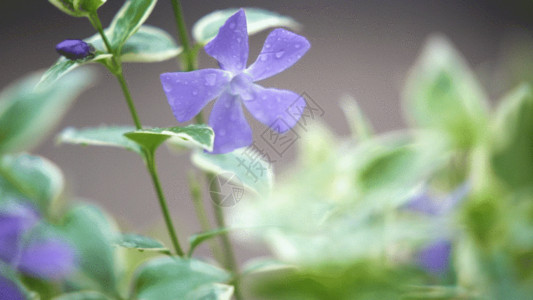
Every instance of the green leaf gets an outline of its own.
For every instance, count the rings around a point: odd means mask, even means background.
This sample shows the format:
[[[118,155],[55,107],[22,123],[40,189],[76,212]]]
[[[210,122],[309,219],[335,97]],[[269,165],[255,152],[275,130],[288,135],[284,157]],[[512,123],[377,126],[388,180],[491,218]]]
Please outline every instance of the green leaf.
[[[149,16],[156,4],[158,0],[127,0],[115,16],[109,28],[111,34],[109,37],[111,46],[113,49],[114,53],[119,53],[125,43],[141,26]]]
[[[344,96],[341,100],[340,104],[342,109],[349,124],[351,129],[352,135],[360,141],[366,140],[372,137],[374,130],[369,120],[365,117],[358,104],[357,101],[350,96]]]
[[[112,246],[118,237],[118,230],[112,219],[96,206],[88,205],[79,205],[71,209],[65,216],[61,228],[66,238],[70,240],[77,249],[77,253],[79,256],[79,272],[68,278],[69,284],[79,289],[96,289],[114,293],[116,289],[118,277],[122,270],[122,262],[116,247]]]
[[[85,11],[89,13],[95,13],[99,7],[103,5],[107,0],[74,0],[75,6],[76,6],[81,10]]]
[[[94,56],[90,56],[86,58],[77,60],[71,60],[64,57],[60,57],[55,64],[46,71],[41,78],[37,86],[43,86],[49,85],[54,83],[63,76],[68,73],[72,71],[78,67],[86,64],[98,62],[104,62],[108,59],[112,57],[112,55],[99,51]]]
[[[165,253],[171,253],[161,242],[145,236],[134,234],[122,234],[116,242],[116,244],[124,248],[135,249],[142,251],[155,251]]]
[[[2,92],[0,96],[0,153],[21,151],[29,149],[39,143],[55,126],[61,119],[76,97],[91,84],[93,76],[89,70],[84,70],[72,74],[70,77],[51,85],[42,86],[34,88],[40,77],[41,73],[34,73],[16,82]]]
[[[53,300],[112,300],[109,297],[99,292],[95,291],[82,291],[80,292],[75,292],[71,293],[63,294],[57,297],[53,298]]]
[[[496,117],[492,151],[492,165],[496,175],[512,188],[514,192],[515,190],[522,188],[532,187],[533,181],[533,92],[530,86],[526,85],[522,85],[512,92],[501,101],[501,104],[496,113]]]
[[[212,129],[206,125],[202,124],[194,124],[184,127],[156,128],[138,130],[124,134],[126,137],[134,141],[152,154],[165,140],[172,139],[174,143],[179,143],[190,147],[191,148],[201,148],[210,151],[213,149],[214,133]]]
[[[44,158],[27,154],[20,154],[16,155],[5,155],[0,158],[0,181],[4,184],[0,184],[0,198],[4,198],[9,195],[21,195],[34,203],[42,212],[46,213],[51,203],[62,193],[64,186],[64,180],[63,175],[57,166],[48,160]]]
[[[121,62],[160,62],[177,56],[182,52],[183,48],[178,46],[170,35],[163,30],[153,26],[143,25],[139,29],[135,34],[128,39],[122,48],[121,55]]]
[[[106,2],[106,0],[50,0],[48,1],[62,11],[72,16],[77,17],[88,17],[92,13],[96,12],[98,8]]]
[[[210,231],[204,232],[190,236],[189,239],[190,249],[189,247],[188,257],[191,257],[194,252],[194,251],[201,243],[219,235],[227,233],[231,230],[227,228],[218,228],[220,229],[215,229]]]
[[[271,165],[262,158],[261,155],[251,148],[241,148],[230,153],[222,154],[212,154],[201,152],[194,152],[191,158],[194,165],[200,169],[209,172],[219,175],[235,183],[243,186],[259,194],[268,193],[272,187],[273,181],[273,171]]]
[[[256,8],[245,8],[247,22],[248,34],[251,35],[272,27],[287,27],[297,29],[301,26],[296,21],[289,17],[281,15],[277,13],[262,9]],[[192,32],[193,34],[193,38],[200,44],[205,44],[215,37],[218,33],[219,29],[231,15],[232,15],[239,10],[235,8],[230,8],[213,12],[203,17],[194,24]]]
[[[72,16],[77,17],[85,17],[89,15],[86,12],[80,11],[77,6],[77,5],[73,4],[78,1],[75,0],[49,0],[49,2],[65,13]]]
[[[134,298],[138,299],[153,300],[193,299],[191,297],[200,288],[214,284],[227,282],[231,277],[226,271],[209,264],[193,259],[184,259],[167,257],[163,257],[150,261],[141,267],[134,280]]]
[[[459,53],[455,50],[449,41],[442,37],[433,37],[428,42],[418,61],[412,70],[406,86],[405,95],[408,116],[416,125],[426,128],[439,130],[446,137],[453,142],[454,147],[460,149],[470,148],[478,142],[486,130],[488,107],[487,99],[473,73]]]
[[[106,146],[117,147],[136,152],[137,153],[142,154],[141,148],[123,135],[126,133],[136,129],[131,126],[100,126],[102,127],[77,129],[69,127],[63,130],[58,136],[58,142],[63,143],[85,145]]]
[[[187,295],[187,300],[231,300],[233,295],[234,287],[230,285],[222,284],[215,284],[217,283],[209,285],[203,286],[197,289],[191,293]]]

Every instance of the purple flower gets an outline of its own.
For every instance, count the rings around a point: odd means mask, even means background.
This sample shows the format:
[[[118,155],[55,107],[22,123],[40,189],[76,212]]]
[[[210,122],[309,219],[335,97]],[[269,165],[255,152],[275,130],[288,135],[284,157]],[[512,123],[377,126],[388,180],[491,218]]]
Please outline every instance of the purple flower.
[[[23,294],[14,282],[5,277],[0,274],[0,299],[21,300],[25,299]]]
[[[431,273],[438,274],[442,274],[446,272],[449,267],[452,245],[450,241],[446,239],[442,239],[433,242],[428,246],[424,248],[418,253],[417,257],[417,261],[420,266],[424,269]]]
[[[424,214],[436,217],[446,216],[452,213],[455,208],[466,196],[470,189],[469,184],[464,184],[456,188],[452,193],[441,199],[431,196],[425,191],[414,197],[408,205],[409,209]],[[452,248],[452,244],[449,238],[441,236],[425,247],[417,253],[417,262],[422,268],[431,273],[438,274],[442,274],[446,272],[449,267]]]
[[[60,55],[64,56],[69,59],[74,60],[81,59],[85,58],[89,56],[94,52],[94,48],[82,40],[72,40],[68,39],[63,41],[56,45],[56,50]]]
[[[19,271],[27,275],[44,279],[59,279],[63,278],[72,272],[75,267],[75,254],[73,249],[66,241],[48,234],[44,235],[40,231],[36,230],[40,225],[40,217],[33,208],[21,203],[11,201],[4,204],[0,209],[0,259]]]
[[[275,29],[269,35],[256,61],[246,69],[248,50],[248,38],[245,11],[241,9],[229,18],[220,29],[217,36],[205,46],[205,51],[219,62],[221,69],[206,69],[188,72],[165,73],[161,75],[161,82],[176,119],[180,122],[185,122],[197,115],[208,102],[218,97],[209,119],[209,124],[215,132],[214,153],[226,153],[238,148],[250,145],[252,141],[252,131],[244,115],[242,105],[259,121],[280,133],[285,132],[295,125],[301,115],[306,104],[304,99],[293,91],[265,88],[253,82],[270,77],[290,67],[303,56],[310,47],[309,42],[303,37],[283,29]]]

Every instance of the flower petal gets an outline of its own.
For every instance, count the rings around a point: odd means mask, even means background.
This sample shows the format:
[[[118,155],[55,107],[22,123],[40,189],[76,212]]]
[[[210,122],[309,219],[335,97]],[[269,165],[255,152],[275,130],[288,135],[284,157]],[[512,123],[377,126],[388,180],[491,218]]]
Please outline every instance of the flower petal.
[[[209,125],[213,128],[215,134],[213,154],[218,154],[230,152],[236,149],[250,145],[252,141],[252,131],[244,115],[241,102],[238,96],[225,92],[220,97],[215,104],[211,113],[209,121]]]
[[[62,240],[57,238],[52,238],[44,240],[32,242],[24,248],[20,257],[18,264],[18,268],[21,272],[32,275],[36,277],[47,279],[59,279],[63,278],[72,272],[75,268],[76,262],[74,250],[69,244]]]
[[[39,221],[39,215],[32,207],[18,202],[8,202],[5,206],[0,209],[0,259],[10,262],[18,256],[23,235]]]
[[[244,10],[240,9],[239,11],[230,17],[220,29],[216,37],[205,46],[205,51],[219,62],[221,68],[236,73],[242,71],[246,66],[249,51],[246,18]]]
[[[279,28],[272,31],[267,38],[262,49],[262,50],[257,59],[257,60],[245,71],[253,77],[254,81],[258,81],[269,77],[281,72],[294,64],[307,52],[310,47],[310,44],[306,38],[284,29]]]
[[[21,300],[25,299],[23,294],[14,282],[6,278],[0,274],[0,299]]]
[[[204,69],[190,72],[183,72],[165,73],[160,75],[161,82],[169,104],[176,118],[180,122],[184,122],[189,120],[199,113],[204,106],[211,100],[217,97],[229,83],[231,77],[231,73],[216,69]]]
[[[427,247],[422,250],[418,253],[418,261],[421,267],[422,267],[429,272],[438,274],[442,274],[448,270],[450,262],[450,258],[452,246],[451,242],[445,239],[436,241]]]
[[[282,90],[271,88],[264,88],[258,85],[254,85],[253,92],[250,99],[245,99],[244,104],[249,111],[257,120],[271,128],[271,129],[281,133],[285,132],[294,126],[300,118],[305,108],[306,103],[304,98],[296,93],[288,90]]]

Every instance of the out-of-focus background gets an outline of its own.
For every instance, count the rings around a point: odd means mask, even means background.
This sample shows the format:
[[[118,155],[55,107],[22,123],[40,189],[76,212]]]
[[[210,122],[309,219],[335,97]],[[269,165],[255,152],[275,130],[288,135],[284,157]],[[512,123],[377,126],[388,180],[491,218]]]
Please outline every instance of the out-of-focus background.
[[[354,96],[377,130],[381,132],[404,127],[401,109],[401,92],[408,72],[428,37],[439,32],[451,40],[476,72],[494,103],[505,91],[517,84],[518,78],[533,78],[533,1],[466,1],[458,0],[428,1],[311,1],[307,0],[279,1],[200,1],[184,0],[183,7],[189,28],[203,15],[218,9],[253,5],[293,17],[304,26],[300,33],[309,39],[313,47],[296,65],[279,75],[262,82],[264,86],[287,89],[306,94],[323,109],[324,115],[318,118],[342,135],[349,132],[338,103],[344,93]],[[34,151],[56,162],[66,174],[70,195],[91,199],[113,213],[124,226],[141,231],[150,230],[160,218],[160,212],[147,172],[136,154],[110,148],[57,145],[52,137]],[[94,33],[88,21],[69,17],[44,0],[3,0],[0,4],[0,88],[32,70],[48,68],[58,58],[53,46],[67,38],[86,38]],[[131,124],[131,120],[117,82],[103,67],[94,65],[100,73],[99,82],[79,98],[56,131],[68,126],[80,127],[104,124]],[[177,126],[159,83],[159,73],[180,70],[175,60],[154,64],[127,64],[125,73],[143,124],[151,126]],[[161,148],[158,160],[160,173],[173,215],[183,234],[199,231],[187,186],[187,171],[190,167],[188,155],[174,155]],[[151,16],[146,23],[160,27],[175,36],[176,32],[170,1],[160,0]],[[124,1],[109,0],[99,11],[105,27]],[[260,50],[269,31],[250,37],[250,64]],[[288,167],[295,153],[292,148],[273,165],[277,172]],[[215,61],[201,52],[200,67],[216,67]],[[249,117],[258,138],[265,127]]]

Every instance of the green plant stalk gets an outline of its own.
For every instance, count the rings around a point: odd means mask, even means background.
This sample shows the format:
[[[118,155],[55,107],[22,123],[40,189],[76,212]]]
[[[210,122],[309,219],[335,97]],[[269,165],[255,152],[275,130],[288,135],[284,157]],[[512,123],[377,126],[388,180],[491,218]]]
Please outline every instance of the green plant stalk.
[[[186,27],[183,15],[181,3],[179,0],[171,0],[172,5],[177,27],[178,35],[181,44],[183,48],[183,63],[185,71],[193,71],[195,64],[194,62],[195,58],[190,45]]]
[[[139,118],[130,92],[123,74],[120,58],[113,50],[108,40],[102,27],[101,23],[97,14],[90,14],[89,19],[94,28],[98,31],[101,36],[108,51],[112,56],[111,65],[107,64],[105,65],[116,77],[120,85],[127,103],[130,113],[137,129],[142,129],[142,124]],[[151,176],[152,182],[158,198],[168,232],[174,248],[177,255],[184,256],[184,253],[181,247],[169,212],[168,207],[160,182],[155,163],[154,153],[150,153],[143,151],[147,169]]]
[[[234,251],[228,233],[221,233],[220,237],[224,251],[224,256],[223,265],[229,270],[233,273],[234,296],[237,300],[242,299],[242,295],[240,293],[240,272],[235,257]],[[219,194],[220,188],[217,183],[212,186],[210,184],[210,187],[216,190],[211,194],[212,200],[212,206],[215,214],[215,218],[218,228],[226,228],[226,224],[222,208],[215,203],[220,203],[220,199]],[[216,175],[212,173],[206,173],[209,182],[215,182],[216,178]]]
[[[201,188],[199,183],[194,172],[189,172],[189,184],[190,192],[193,203],[195,207],[195,211],[201,226],[202,232],[209,232],[212,228],[204,206]],[[218,245],[212,238],[208,242],[213,253],[213,254],[219,261],[222,260],[222,256],[221,251]]]
[[[173,7],[178,32],[178,36],[184,49],[183,53],[185,65],[185,71],[192,71],[197,64],[196,61],[198,48],[191,49],[189,41],[180,1],[178,0],[171,0]],[[242,299],[240,292],[240,276],[232,245],[228,234],[221,234],[220,237],[222,244],[225,259],[224,262],[225,267],[233,273],[234,277],[233,281],[235,298],[238,300]],[[215,214],[216,223],[219,228],[225,228],[225,222],[223,213],[221,207],[216,205],[218,199],[213,199],[212,204]],[[213,180],[215,175],[210,173],[206,173],[207,183],[208,184]],[[203,117],[200,112],[195,118],[197,123],[204,123]],[[219,197],[217,191],[211,193],[213,198]],[[219,190],[219,187],[215,185],[215,189]]]
[[[152,179],[153,184],[157,194],[159,202],[169,234],[171,241],[176,252],[179,256],[183,257],[185,254],[181,247],[175,231],[173,223],[171,218],[166,200],[161,186],[155,163],[155,159],[153,155],[146,154],[146,161],[147,167]]]

